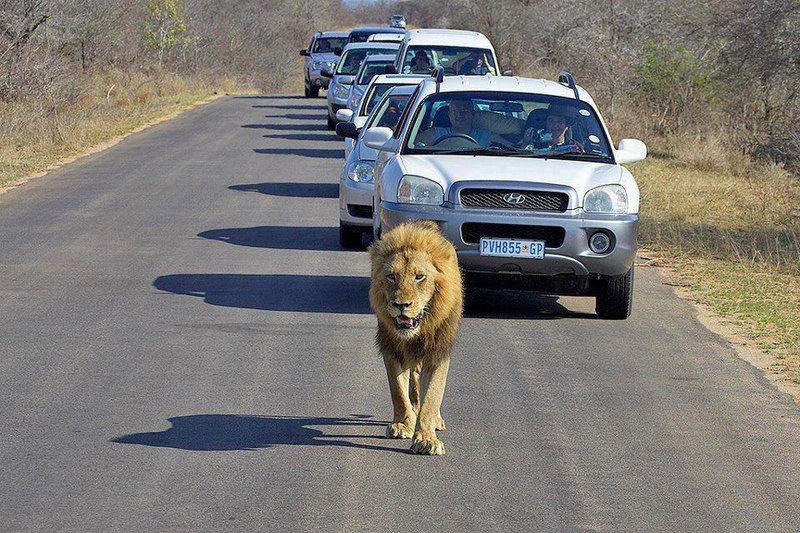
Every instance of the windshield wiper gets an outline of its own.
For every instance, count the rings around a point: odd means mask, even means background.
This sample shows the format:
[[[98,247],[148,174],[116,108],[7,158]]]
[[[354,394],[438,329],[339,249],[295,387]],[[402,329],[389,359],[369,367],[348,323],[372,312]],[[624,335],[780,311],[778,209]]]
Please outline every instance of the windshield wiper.
[[[611,158],[605,155],[585,152],[576,150],[569,151],[550,153],[544,157],[551,159],[563,159],[568,158],[597,160],[598,161],[610,162]]]

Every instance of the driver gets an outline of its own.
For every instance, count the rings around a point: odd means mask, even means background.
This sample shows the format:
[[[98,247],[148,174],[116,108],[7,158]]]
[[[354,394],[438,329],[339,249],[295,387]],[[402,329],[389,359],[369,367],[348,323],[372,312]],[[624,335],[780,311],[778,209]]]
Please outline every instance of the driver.
[[[523,120],[490,111],[475,110],[471,100],[453,99],[448,106],[449,125],[440,126],[434,125],[417,136],[416,143],[431,146],[439,143],[447,138],[457,136],[468,136],[479,145],[485,148],[493,144],[498,144],[506,147],[511,144],[500,135],[518,135],[522,133],[525,125]]]
[[[562,107],[550,105],[545,123],[545,131],[552,136],[549,142],[549,148],[554,149],[574,149],[583,151],[583,147],[572,138],[567,138],[568,130],[574,125],[574,119],[568,111]]]
[[[464,63],[459,70],[459,75],[485,75],[490,72],[485,55],[475,51]]]

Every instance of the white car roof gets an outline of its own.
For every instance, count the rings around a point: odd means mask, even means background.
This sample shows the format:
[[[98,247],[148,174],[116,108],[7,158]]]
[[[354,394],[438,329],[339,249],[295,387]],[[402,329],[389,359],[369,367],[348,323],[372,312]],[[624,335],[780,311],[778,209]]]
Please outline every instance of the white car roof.
[[[438,88],[434,78],[429,76],[423,83],[423,92],[427,94],[437,92],[491,91],[510,92],[547,95],[571,98],[575,98],[575,94],[572,89],[556,81],[530,78],[502,76],[487,76],[448,76],[443,79]],[[592,98],[582,87],[576,86],[580,99],[596,107]]]
[[[319,32],[317,35],[318,39],[320,37],[337,37],[344,38],[349,37],[349,32],[327,31],[323,32]]]
[[[402,42],[404,38],[404,34],[398,33],[379,33],[368,36],[367,42],[387,42],[398,43]]]
[[[372,84],[381,84],[404,85],[411,85],[416,86],[422,81],[431,78],[427,75],[407,74],[381,74],[373,78]]]
[[[364,63],[373,62],[394,62],[396,55],[394,54],[373,54],[365,57]]]
[[[377,48],[382,49],[390,49],[399,50],[399,43],[368,42],[363,42],[361,43],[352,43],[346,44],[343,49],[342,53],[354,49],[373,49]]]
[[[446,46],[480,48],[493,49],[491,42],[482,33],[471,31],[444,29],[416,29],[407,31],[404,39],[409,45],[414,46],[420,45],[425,46]]]

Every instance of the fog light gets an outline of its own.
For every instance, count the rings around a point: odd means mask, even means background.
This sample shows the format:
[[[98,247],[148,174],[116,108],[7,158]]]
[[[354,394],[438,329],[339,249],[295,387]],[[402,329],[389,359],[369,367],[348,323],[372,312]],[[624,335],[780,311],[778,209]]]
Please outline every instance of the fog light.
[[[589,246],[592,252],[599,254],[603,254],[610,250],[611,244],[611,240],[607,234],[602,232],[597,232],[590,237],[589,242]]]

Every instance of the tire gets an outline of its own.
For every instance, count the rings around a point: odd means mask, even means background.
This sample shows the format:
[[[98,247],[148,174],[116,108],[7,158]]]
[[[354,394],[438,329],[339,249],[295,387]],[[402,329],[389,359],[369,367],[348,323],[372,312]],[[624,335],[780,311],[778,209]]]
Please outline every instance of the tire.
[[[327,121],[327,129],[332,131],[335,130],[336,124],[336,122],[329,117],[331,116],[328,116]]]
[[[307,98],[311,97],[311,92],[309,88],[309,85],[306,83],[304,87],[304,96]]]
[[[596,313],[601,318],[611,320],[622,320],[626,319],[630,316],[632,307],[633,291],[634,268],[632,266],[626,274],[606,280],[596,297]]]
[[[320,89],[318,86],[312,86],[308,92],[308,96],[312,98],[318,98]]]
[[[340,223],[339,230],[339,241],[341,246],[346,249],[357,249],[362,248],[362,241],[363,233],[361,229],[346,225]]]

